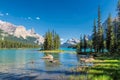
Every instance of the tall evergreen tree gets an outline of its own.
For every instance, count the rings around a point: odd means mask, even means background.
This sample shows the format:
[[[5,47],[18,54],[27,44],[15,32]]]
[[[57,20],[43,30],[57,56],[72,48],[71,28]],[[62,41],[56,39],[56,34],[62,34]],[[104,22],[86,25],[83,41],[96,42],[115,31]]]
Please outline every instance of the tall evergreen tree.
[[[118,2],[117,8],[118,14],[118,23],[117,36],[117,52],[120,52],[120,0]]]
[[[114,48],[115,40],[114,29],[113,28],[111,15],[110,14],[107,20],[107,30],[106,35],[107,33],[106,38],[106,47],[109,52],[113,52]]]
[[[56,49],[59,49],[60,48],[60,44],[61,44],[59,35],[57,33],[56,38],[57,44]]]
[[[53,37],[52,42],[53,43],[52,46],[53,50],[55,47],[55,34],[56,34],[54,30],[52,32],[52,37],[53,35],[52,39]]]
[[[44,43],[43,47],[44,45],[44,50],[54,50],[59,49],[60,45],[60,38],[58,34],[55,33],[57,32],[52,32],[48,31],[45,35],[45,39]]]
[[[93,45],[94,52],[97,52],[97,29],[96,24],[96,20],[94,20],[94,26],[93,33],[92,37]]]
[[[101,23],[101,16],[100,5],[98,8],[98,19],[97,24],[98,22],[98,27],[97,40],[98,38],[97,43],[98,43],[97,46],[97,51],[99,52],[103,51],[104,45],[103,46],[104,42],[103,39],[104,41],[103,31]]]
[[[80,42],[77,46],[77,52],[80,53],[82,52],[82,47],[83,49],[82,42],[82,34],[80,37]]]
[[[58,36],[55,32],[54,34],[53,42],[54,46],[53,44],[54,48],[52,49],[56,49],[54,50],[58,49],[58,42],[59,44],[58,40]]]
[[[52,43],[53,45],[52,39],[53,35],[52,37],[52,32],[49,31],[48,34],[48,40],[49,50],[52,50]]]
[[[120,0],[118,0],[117,10],[118,12],[118,19],[120,22]]]
[[[84,52],[86,52],[87,46],[87,37],[88,36],[84,35]]]
[[[47,31],[44,37],[45,39],[43,46],[43,49],[46,50],[48,49],[48,32]]]
[[[101,16],[100,9],[100,5],[98,8],[98,22],[97,20],[98,25],[97,28],[98,26],[98,31],[97,36],[98,40],[97,41],[98,45],[97,43],[98,48],[97,48],[99,53],[100,49],[101,36],[100,32],[101,28]]]
[[[111,16],[110,14],[107,20],[107,26],[106,39],[106,47],[109,52],[110,52],[110,49],[111,45],[110,47],[111,37],[111,31],[112,23]]]
[[[105,47],[104,42],[104,31],[102,27],[101,28],[101,49],[103,54],[104,52]]]
[[[114,37],[115,35],[114,40],[115,38],[114,43],[114,52],[117,52],[117,25],[118,27],[117,23],[117,19],[115,17],[114,25],[113,30],[114,28]]]
[[[80,52],[82,52],[83,45],[82,36],[80,38]]]

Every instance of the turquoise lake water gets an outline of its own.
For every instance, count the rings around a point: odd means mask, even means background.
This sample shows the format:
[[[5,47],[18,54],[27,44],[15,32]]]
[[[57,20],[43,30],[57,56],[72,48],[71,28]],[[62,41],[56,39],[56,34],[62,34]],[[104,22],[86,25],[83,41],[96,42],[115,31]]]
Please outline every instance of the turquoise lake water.
[[[15,74],[14,75],[13,77],[12,75],[12,78],[18,79],[26,75],[29,76],[28,78],[32,76],[36,76],[35,78],[43,79],[47,79],[49,78],[53,79],[60,76],[69,76],[74,74],[75,73],[71,73],[71,68],[75,68],[76,67],[80,64],[79,59],[80,59],[79,55],[70,53],[69,52],[74,51],[76,50],[74,49],[62,48],[62,50],[64,50],[69,51],[65,53],[52,53],[52,54],[57,61],[58,59],[58,62],[56,63],[51,63],[47,60],[41,59],[43,57],[48,53],[44,53],[37,51],[39,49],[6,49],[0,50],[0,79],[4,78],[5,77],[7,76],[5,74],[4,76],[4,72],[8,76]],[[7,80],[9,80],[8,77]],[[11,78],[9,79],[12,80]],[[27,80],[26,78],[25,80]],[[18,75],[20,76],[17,76]]]

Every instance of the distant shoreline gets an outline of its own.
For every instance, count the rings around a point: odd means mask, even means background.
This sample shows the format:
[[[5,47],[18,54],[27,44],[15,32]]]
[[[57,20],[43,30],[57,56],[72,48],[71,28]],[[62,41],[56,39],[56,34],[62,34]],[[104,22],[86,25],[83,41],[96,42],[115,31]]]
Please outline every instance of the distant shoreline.
[[[7,50],[12,49],[10,50],[14,49],[18,50],[27,49],[39,49],[37,48],[0,48],[0,50]]]
[[[40,52],[51,53],[57,53],[66,52],[63,50],[39,50]]]
[[[71,51],[59,50],[39,50],[40,52],[49,53],[77,53],[75,51]]]

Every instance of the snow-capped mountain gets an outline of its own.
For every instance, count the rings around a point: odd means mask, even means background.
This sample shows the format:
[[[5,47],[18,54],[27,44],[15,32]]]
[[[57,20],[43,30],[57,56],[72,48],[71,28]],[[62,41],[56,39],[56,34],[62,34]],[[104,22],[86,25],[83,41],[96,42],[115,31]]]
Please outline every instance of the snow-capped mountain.
[[[26,30],[27,29],[23,26],[18,26],[11,23],[0,20],[0,29],[9,34],[10,35],[12,35],[18,38],[22,37],[23,39],[27,39],[27,37],[32,37],[37,39],[34,41],[34,43],[43,44],[44,40],[44,38],[40,35],[35,32],[34,29]]]
[[[75,45],[80,42],[80,40],[75,38],[71,38],[73,39],[68,39],[66,42],[61,45],[61,47],[69,47]]]
[[[8,22],[7,22],[0,20],[0,29],[4,31],[5,32],[9,33],[9,34],[13,35],[14,32],[17,26]]]

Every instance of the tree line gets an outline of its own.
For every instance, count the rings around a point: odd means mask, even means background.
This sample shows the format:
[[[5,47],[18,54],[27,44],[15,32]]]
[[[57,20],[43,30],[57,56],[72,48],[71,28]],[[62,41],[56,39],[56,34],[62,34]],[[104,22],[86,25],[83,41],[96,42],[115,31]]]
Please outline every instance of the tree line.
[[[45,37],[44,35],[45,40],[43,46],[43,48],[41,49],[46,50],[55,50],[59,49],[60,45],[61,41],[60,43],[60,38],[58,34],[53,30],[54,31],[50,31],[46,32]]]
[[[2,30],[0,28],[0,48],[37,48],[41,47],[33,42],[34,40],[35,42],[35,39],[31,37],[27,37],[27,39],[19,38],[16,37],[12,35],[9,35]],[[4,36],[3,38],[2,34],[5,34],[9,36]]]
[[[117,9],[118,15],[117,13],[118,17],[117,15],[117,21],[116,18],[113,24],[112,18],[110,13],[107,19],[107,28],[108,29],[104,30],[101,22],[101,14],[100,5],[98,8],[98,17],[96,22],[96,18],[94,21],[93,28],[92,40],[88,40],[88,41],[85,39],[86,35],[84,35],[83,39],[81,36],[80,38],[80,42],[78,46],[78,48],[77,46],[79,52],[83,52],[82,50],[84,49],[84,53],[85,51],[86,53],[86,49],[89,48],[91,52],[100,53],[104,53],[105,48],[107,51],[108,52],[113,53],[117,52],[118,54],[120,51],[120,0],[118,2]]]
[[[39,45],[31,44],[25,43],[27,44],[24,43],[12,41],[4,40],[0,40],[0,48],[39,48],[40,46]]]

